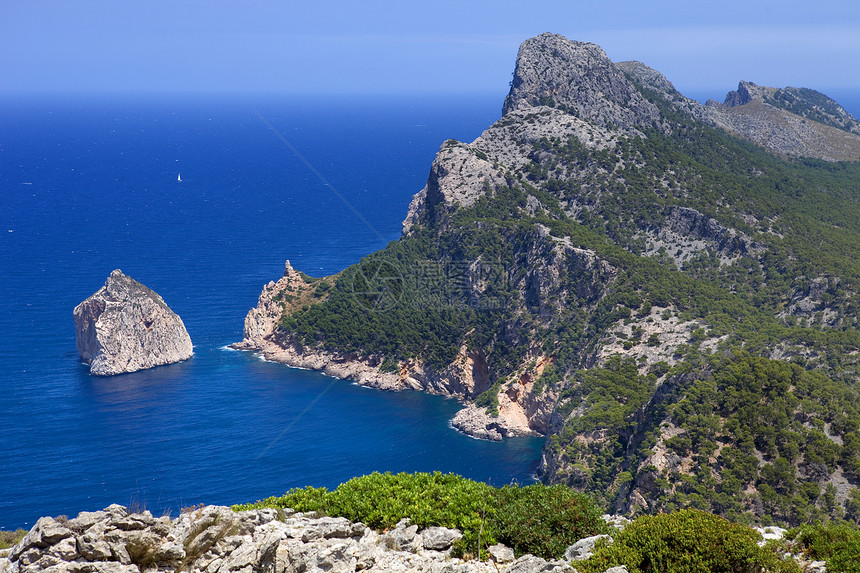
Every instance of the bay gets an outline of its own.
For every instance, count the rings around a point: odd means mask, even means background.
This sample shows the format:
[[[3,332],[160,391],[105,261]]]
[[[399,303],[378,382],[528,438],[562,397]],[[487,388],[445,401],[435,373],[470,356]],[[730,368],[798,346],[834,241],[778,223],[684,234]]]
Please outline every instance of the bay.
[[[391,393],[368,390],[315,373],[264,362],[252,354],[226,350],[225,345],[241,339],[243,320],[264,284],[281,276],[285,259],[312,276],[333,274],[397,238],[411,196],[423,186],[436,150],[448,137],[470,142],[499,116],[502,97],[394,98],[377,97],[267,98],[91,98],[8,98],[0,102],[0,296],[0,529],[31,526],[40,515],[70,515],[118,503],[175,515],[182,507],[202,503],[230,504],[254,500],[305,485],[333,487],[354,476],[377,471],[444,471],[494,483],[530,482],[539,460],[542,439],[512,439],[499,444],[473,440],[451,429],[448,422],[460,405],[455,401],[414,392]],[[75,305],[97,290],[115,267],[152,288],[183,318],[195,345],[195,357],[184,363],[111,378],[91,377],[77,358],[71,312]]]

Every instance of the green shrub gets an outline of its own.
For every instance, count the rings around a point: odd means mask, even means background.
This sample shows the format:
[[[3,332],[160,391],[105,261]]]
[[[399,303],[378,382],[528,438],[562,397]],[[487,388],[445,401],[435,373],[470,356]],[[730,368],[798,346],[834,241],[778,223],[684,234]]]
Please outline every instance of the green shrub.
[[[404,517],[408,517],[420,528],[435,526],[455,527],[464,532],[474,530],[476,534],[481,525],[481,516],[492,503],[492,487],[452,474],[432,473],[398,474],[376,473],[352,479],[339,486],[329,497],[329,511],[354,521],[361,521],[376,529],[390,529]]]
[[[288,491],[282,496],[278,497],[271,497],[252,503],[232,505],[233,511],[241,511],[265,508],[275,508],[279,509],[288,508],[301,512],[308,512],[315,511],[325,513],[329,493],[326,487],[316,488],[310,486],[303,488],[295,488]]]
[[[490,532],[490,522],[496,509],[496,503],[491,486],[452,474],[433,473],[397,474],[375,472],[369,475],[351,479],[330,492],[323,488],[292,489],[281,497],[273,497],[256,503],[232,506],[235,511],[265,507],[290,508],[299,511],[318,511],[327,515],[345,517],[353,521],[360,521],[377,530],[392,529],[402,518],[407,517],[420,528],[440,526],[460,529],[465,534],[458,547],[460,553],[477,552],[479,535],[483,546],[497,542]]]
[[[794,562],[782,562],[769,547],[759,548],[757,544],[761,537],[755,531],[745,526],[732,523],[721,517],[693,509],[687,509],[670,514],[640,517],[617,536],[612,544],[598,547],[593,557],[579,565],[578,569],[591,573],[603,571],[612,566],[625,565],[630,573],[758,573],[762,571],[784,573],[801,571]]]
[[[827,525],[803,526],[796,531],[795,543],[801,548],[805,556],[810,559],[826,561],[828,571],[838,573],[860,573],[860,531],[846,524],[829,524]]]
[[[498,416],[498,408],[499,404],[498,399],[498,394],[500,390],[500,384],[497,382],[475,398],[474,403],[477,407],[485,408],[487,412],[490,416]]]
[[[606,529],[597,506],[590,498],[560,485],[546,486],[539,484],[523,487],[509,486],[499,489],[452,474],[432,473],[376,473],[351,479],[332,491],[321,488],[292,489],[283,496],[232,507],[237,511],[270,507],[319,512],[362,522],[378,530],[391,529],[405,516],[421,528],[440,526],[459,529],[464,535],[455,547],[456,554],[485,555],[486,548],[500,541],[512,547],[518,555],[528,552],[548,558],[561,558],[566,547],[582,537],[593,535]]]
[[[568,546],[585,537],[608,531],[607,525],[601,518],[601,513],[595,503],[587,496],[562,485],[546,486],[537,484],[524,487],[506,486],[495,492],[499,507],[493,524],[496,538],[501,542],[513,548],[517,555],[529,553],[548,559],[561,557]]]

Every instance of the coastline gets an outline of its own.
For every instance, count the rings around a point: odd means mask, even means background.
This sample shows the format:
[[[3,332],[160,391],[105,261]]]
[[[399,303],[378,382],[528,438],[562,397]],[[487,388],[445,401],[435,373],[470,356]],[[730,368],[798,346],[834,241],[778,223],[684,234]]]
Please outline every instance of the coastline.
[[[453,429],[475,439],[500,442],[505,438],[522,437],[539,437],[545,434],[532,428],[521,407],[503,409],[498,417],[491,417],[485,409],[475,406],[471,399],[475,394],[474,377],[475,357],[466,356],[459,369],[451,365],[441,372],[428,372],[421,363],[413,361],[402,367],[399,373],[382,372],[379,368],[383,359],[373,357],[363,359],[354,354],[340,354],[308,349],[295,342],[280,345],[269,336],[264,339],[246,340],[228,345],[230,349],[258,353],[262,359],[294,368],[319,372],[328,376],[349,381],[359,386],[372,389],[397,392],[407,390],[421,391],[458,400],[463,406],[448,423]],[[506,399],[508,406],[517,404]],[[511,409],[518,410],[511,416]],[[461,374],[468,373],[468,379]]]

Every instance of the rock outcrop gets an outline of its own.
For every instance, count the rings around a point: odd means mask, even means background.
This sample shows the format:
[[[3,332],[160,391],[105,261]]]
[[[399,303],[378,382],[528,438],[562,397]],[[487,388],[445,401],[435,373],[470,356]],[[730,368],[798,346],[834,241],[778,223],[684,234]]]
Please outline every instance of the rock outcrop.
[[[503,114],[540,105],[559,106],[578,117],[596,125],[610,125],[632,134],[644,127],[662,126],[663,120],[657,107],[646,100],[599,46],[591,43],[571,41],[557,34],[541,34],[522,43],[519,50],[511,88],[503,106]]]
[[[183,571],[188,573],[265,572],[273,573],[383,571],[392,572],[499,573],[562,573],[575,571],[566,561],[548,561],[528,554],[515,560],[511,549],[500,545],[492,548],[494,562],[466,561],[451,556],[452,545],[462,536],[459,531],[442,527],[431,527],[421,530],[406,518],[390,531],[379,533],[360,523],[352,523],[346,519],[297,513],[289,509],[266,509],[238,512],[222,506],[208,506],[186,510],[178,518],[154,517],[150,512],[130,513],[124,506],[112,505],[101,511],[83,512],[71,520],[42,517],[17,545],[0,553],[0,573],[27,573],[47,570],[59,573],[142,573],[146,571]]]
[[[257,350],[262,348],[270,338],[289,301],[286,297],[292,298],[298,293],[305,290],[309,285],[304,276],[293,268],[287,259],[282,277],[277,281],[270,281],[263,289],[259,297],[257,306],[249,311],[245,318],[243,332],[243,341],[232,345],[233,348],[241,350]]]
[[[728,228],[693,208],[674,206],[668,209],[666,217],[660,226],[655,226],[644,233],[646,240],[645,256],[653,256],[663,249],[672,258],[678,268],[682,268],[687,261],[703,252],[710,252],[720,257],[721,264],[730,264],[740,256],[761,254],[765,248],[751,240],[749,236],[735,229]]]
[[[831,161],[849,160],[854,161],[860,159],[860,124],[837,103],[817,91],[790,87],[781,89],[759,86],[750,82],[741,81],[737,90],[729,92],[722,104],[710,100],[706,106],[706,121],[740,137],[750,140],[777,154],[802,157],[814,157]]]
[[[112,272],[101,289],[79,304],[74,310],[77,350],[82,360],[89,364],[91,374],[105,376],[127,373],[186,360],[193,355],[192,342],[180,317],[170,309],[159,295],[147,287],[127,276],[118,269]]]
[[[751,82],[740,81],[737,90],[729,91],[722,104],[711,99],[704,105],[683,95],[661,74],[641,62],[629,61],[616,64],[618,68],[645,88],[652,90],[691,118],[720,128],[739,137],[752,141],[777,154],[800,157],[814,157],[831,161],[847,160],[854,161],[860,159],[860,123],[835,101],[820,92],[805,88],[778,88],[759,86]]]

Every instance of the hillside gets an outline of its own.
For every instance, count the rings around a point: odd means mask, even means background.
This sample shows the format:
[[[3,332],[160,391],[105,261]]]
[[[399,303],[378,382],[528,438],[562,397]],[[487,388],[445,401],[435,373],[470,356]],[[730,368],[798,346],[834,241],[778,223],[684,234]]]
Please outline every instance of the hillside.
[[[288,266],[281,280],[269,284],[246,320],[243,347],[290,364],[318,369],[377,388],[422,390],[457,397],[469,404],[453,421],[462,430],[488,440],[533,433],[547,436],[540,478],[593,493],[615,512],[654,513],[684,506],[706,509],[739,521],[796,524],[843,515],[860,523],[860,397],[856,383],[860,359],[858,312],[860,284],[860,164],[845,162],[860,145],[856,122],[833,101],[811,90],[751,90],[748,82],[724,104],[703,106],[682,96],[663,75],[638,62],[612,63],[600,47],[546,33],[522,43],[502,118],[471,143],[446,140],[432,164],[427,184],[410,203],[401,238],[334,277],[313,280]]]

